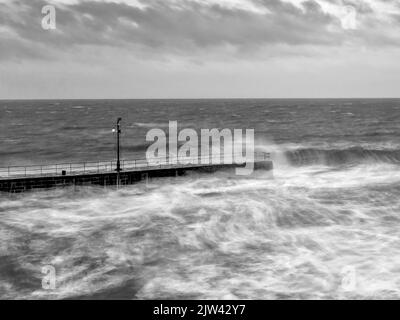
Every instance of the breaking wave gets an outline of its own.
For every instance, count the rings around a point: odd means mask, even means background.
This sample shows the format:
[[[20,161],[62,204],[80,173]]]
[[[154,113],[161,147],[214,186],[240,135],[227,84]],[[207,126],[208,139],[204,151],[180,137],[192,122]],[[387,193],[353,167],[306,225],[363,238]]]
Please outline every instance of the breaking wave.
[[[333,149],[329,150],[313,148],[304,148],[285,152],[285,156],[290,164],[299,166],[303,165],[322,164],[330,166],[353,164],[371,162],[379,163],[380,162],[385,163],[400,164],[400,150],[389,150],[367,149],[360,147],[352,147],[354,148],[342,149]]]

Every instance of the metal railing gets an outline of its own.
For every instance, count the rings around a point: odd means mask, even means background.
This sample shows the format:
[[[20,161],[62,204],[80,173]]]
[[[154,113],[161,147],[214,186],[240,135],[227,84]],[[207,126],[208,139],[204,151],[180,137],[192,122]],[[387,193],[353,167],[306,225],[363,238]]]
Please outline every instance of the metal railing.
[[[12,166],[0,168],[0,179],[9,178],[44,176],[73,175],[104,173],[108,173],[115,172],[117,161],[110,161],[88,162],[42,165],[18,166]],[[181,157],[167,157],[165,161],[158,161],[158,159],[145,159],[121,160],[121,167],[122,171],[146,170],[151,169],[195,167],[223,164],[230,164],[235,163],[235,155],[232,156],[232,161],[225,161],[223,155],[213,155],[207,157],[201,156],[193,158]],[[269,160],[271,154],[263,152],[256,152],[254,155],[254,162]]]

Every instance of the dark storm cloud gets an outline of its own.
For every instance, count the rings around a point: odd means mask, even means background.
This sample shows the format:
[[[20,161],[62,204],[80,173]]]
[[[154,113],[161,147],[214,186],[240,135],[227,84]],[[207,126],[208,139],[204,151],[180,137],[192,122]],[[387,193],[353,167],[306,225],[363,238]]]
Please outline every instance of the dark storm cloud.
[[[174,52],[183,54],[215,47],[230,45],[240,50],[252,50],[257,47],[274,44],[297,45],[338,45],[354,37],[364,38],[368,41],[374,41],[375,34],[367,36],[361,30],[347,35],[340,27],[340,19],[324,12],[316,1],[306,1],[301,8],[280,0],[253,0],[256,5],[266,10],[258,12],[212,4],[207,4],[190,1],[181,1],[173,5],[168,1],[155,0],[143,1],[146,7],[142,9],[122,3],[117,3],[90,1],[82,1],[78,3],[57,5],[57,31],[46,31],[41,28],[41,8],[48,3],[41,0],[32,0],[26,1],[16,0],[6,4],[0,4],[0,26],[10,31],[0,32],[0,58],[19,57],[31,57],[48,56],[54,51],[86,45],[109,46],[129,49],[134,46],[148,49],[152,52],[169,53]]]

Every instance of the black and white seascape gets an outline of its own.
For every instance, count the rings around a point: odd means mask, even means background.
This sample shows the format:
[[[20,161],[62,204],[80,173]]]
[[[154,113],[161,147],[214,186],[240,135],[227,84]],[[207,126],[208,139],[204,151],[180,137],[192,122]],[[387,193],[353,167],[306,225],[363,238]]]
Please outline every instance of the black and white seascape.
[[[200,134],[203,130],[244,131],[253,151],[270,154],[274,170],[256,170],[247,176],[224,170],[208,173],[192,172],[179,176],[145,179],[134,184],[117,186],[83,185],[16,193],[0,191],[0,299],[400,299],[400,141],[399,54],[400,6],[398,1],[368,0],[145,0],[96,1],[92,0],[0,0],[0,182],[11,178],[17,167],[46,166],[117,161],[115,122],[121,117],[120,155],[122,160],[147,158],[152,142],[145,139],[153,132],[164,132],[168,150],[178,150],[185,142],[170,138],[186,130],[200,136],[195,149],[201,149]],[[232,151],[221,138],[222,152]],[[19,172],[20,177],[38,173],[28,170]],[[176,123],[178,132],[171,132],[171,123]]]

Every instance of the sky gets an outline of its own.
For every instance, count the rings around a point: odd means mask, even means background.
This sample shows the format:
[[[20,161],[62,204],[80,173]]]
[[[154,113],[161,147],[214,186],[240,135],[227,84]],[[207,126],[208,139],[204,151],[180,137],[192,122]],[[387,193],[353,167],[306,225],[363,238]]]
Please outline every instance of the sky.
[[[400,1],[395,0],[89,0],[0,0],[0,99],[39,99],[214,98],[349,98],[400,97]],[[55,29],[43,28],[43,19],[47,17],[41,8],[51,4],[56,11]]]

